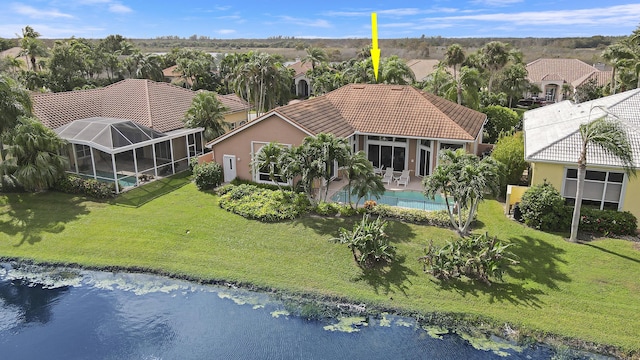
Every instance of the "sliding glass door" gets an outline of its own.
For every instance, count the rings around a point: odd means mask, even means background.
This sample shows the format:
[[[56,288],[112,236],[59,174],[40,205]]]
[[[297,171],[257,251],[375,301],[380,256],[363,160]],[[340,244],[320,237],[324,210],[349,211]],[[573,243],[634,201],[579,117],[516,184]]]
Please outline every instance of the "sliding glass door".
[[[369,161],[371,161],[375,167],[391,168],[395,171],[401,171],[406,169],[407,139],[405,138],[382,137],[376,136],[368,136],[367,141],[367,154]]]

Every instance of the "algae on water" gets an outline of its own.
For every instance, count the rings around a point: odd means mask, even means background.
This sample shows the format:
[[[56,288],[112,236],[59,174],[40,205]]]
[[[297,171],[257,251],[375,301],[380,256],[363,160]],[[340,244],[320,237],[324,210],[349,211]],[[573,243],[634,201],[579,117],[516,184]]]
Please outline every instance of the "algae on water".
[[[343,317],[339,319],[339,323],[335,324],[324,326],[324,330],[331,331],[337,331],[349,333],[358,332],[360,331],[359,326],[368,326],[368,324],[365,317]]]

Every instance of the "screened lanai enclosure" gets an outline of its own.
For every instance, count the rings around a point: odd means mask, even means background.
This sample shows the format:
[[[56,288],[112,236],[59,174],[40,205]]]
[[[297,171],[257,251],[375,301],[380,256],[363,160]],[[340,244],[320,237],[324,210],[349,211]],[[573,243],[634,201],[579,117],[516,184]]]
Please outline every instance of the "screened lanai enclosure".
[[[117,193],[145,182],[173,174],[187,169],[190,159],[203,154],[204,146],[202,134],[204,128],[180,129],[163,133],[135,123],[129,120],[109,118],[89,118],[75,121],[55,129],[56,134],[69,143],[67,148],[70,166],[68,172],[106,182],[113,182]]]

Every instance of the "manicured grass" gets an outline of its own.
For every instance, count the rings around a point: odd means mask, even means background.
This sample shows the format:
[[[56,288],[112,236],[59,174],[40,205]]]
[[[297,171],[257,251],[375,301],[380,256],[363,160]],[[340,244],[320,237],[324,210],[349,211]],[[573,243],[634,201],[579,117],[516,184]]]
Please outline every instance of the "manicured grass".
[[[529,229],[503,217],[501,203],[487,200],[479,209],[479,231],[485,231],[513,244],[512,251],[520,257],[521,264],[509,270],[503,282],[489,286],[461,281],[442,286],[422,271],[422,266],[417,260],[430,240],[441,243],[456,236],[452,231],[438,228],[393,222],[386,228],[398,249],[399,261],[379,272],[364,272],[355,265],[348,247],[329,242],[340,226],[350,227],[357,218],[349,220],[312,217],[283,223],[267,224],[248,220],[218,208],[216,196],[198,191],[186,178],[169,178],[151,188],[143,187],[123,195],[112,203],[100,203],[56,192],[0,195],[0,256],[25,258],[42,262],[71,263],[101,267],[111,266],[140,267],[203,279],[226,280],[295,292],[344,298],[373,305],[422,312],[440,311],[490,317],[498,323],[510,323],[523,329],[556,334],[598,343],[613,345],[628,351],[640,350],[640,253],[632,242],[612,239],[594,241],[587,244],[571,244],[558,236]]]

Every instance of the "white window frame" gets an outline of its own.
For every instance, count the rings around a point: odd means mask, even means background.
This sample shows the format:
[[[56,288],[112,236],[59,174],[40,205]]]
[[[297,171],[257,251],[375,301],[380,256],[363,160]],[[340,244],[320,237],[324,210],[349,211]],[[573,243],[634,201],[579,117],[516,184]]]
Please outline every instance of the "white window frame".
[[[252,175],[253,179],[256,183],[286,185],[292,185],[290,180],[286,182],[276,182],[269,180],[261,180],[259,175],[269,175],[269,173],[264,173],[260,172],[255,163],[252,160]],[[251,141],[251,158],[254,159],[258,152],[265,146],[269,144],[269,142],[259,141]],[[290,144],[279,144],[283,147],[291,148],[293,146]],[[280,175],[279,173],[275,175]]]
[[[603,210],[605,202],[616,203],[612,201],[606,201],[605,198],[608,184],[622,184],[617,210],[621,211],[623,207],[628,177],[623,171],[616,169],[587,168],[586,171],[594,171],[606,173],[604,181],[585,179],[585,186],[589,183],[595,183],[604,184],[600,199],[584,198],[583,196],[583,200],[596,201],[600,201],[600,209]],[[565,199],[567,198],[575,200],[575,194],[568,196],[565,195],[566,186],[568,178],[567,177],[567,170],[571,169],[577,171],[577,167],[566,166],[563,170],[563,176],[561,194]],[[609,181],[609,173],[623,174],[623,179],[622,183]],[[575,180],[577,186],[577,177]],[[574,178],[569,180],[574,181]]]
[[[367,159],[369,159],[369,145],[390,146],[392,147],[392,167],[395,153],[395,147],[404,147],[405,151],[404,169],[409,169],[409,142],[411,139],[407,137],[399,136],[375,135],[367,135],[365,139],[365,147],[366,151]],[[370,139],[371,136],[384,137],[388,137],[393,139],[392,141],[384,140],[374,140]],[[397,138],[402,138],[407,140],[404,142],[396,142],[395,139]],[[379,155],[380,157],[380,150]]]
[[[421,176],[420,173],[420,150],[424,149],[430,153],[430,157],[426,160],[429,170],[429,174],[432,174],[433,170],[432,164],[432,160],[434,155],[434,145],[438,141],[431,139],[424,138],[426,139],[416,139],[416,153],[415,160],[416,158],[415,172],[416,176]],[[424,140],[430,141],[430,146],[425,146],[420,143]]]

